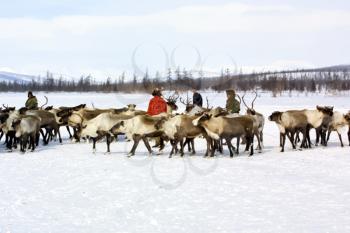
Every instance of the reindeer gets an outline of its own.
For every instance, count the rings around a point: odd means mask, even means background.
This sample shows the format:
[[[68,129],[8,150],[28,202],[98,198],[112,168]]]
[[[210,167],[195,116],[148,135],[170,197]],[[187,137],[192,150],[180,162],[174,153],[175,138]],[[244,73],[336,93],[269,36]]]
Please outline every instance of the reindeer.
[[[233,152],[235,148],[233,147],[231,142],[233,138],[237,137],[237,144],[236,153],[239,154],[239,138],[243,136],[246,138],[246,151],[250,150],[250,157],[254,154],[253,146],[254,136],[253,120],[249,117],[245,116],[241,116],[232,118],[220,116],[218,117],[213,117],[210,115],[205,113],[193,121],[193,125],[203,127],[210,138],[216,140],[225,139],[229,149],[230,153],[230,157],[233,157]],[[206,149],[211,152],[211,156],[214,156],[214,151],[211,147]]]
[[[197,105],[194,105],[192,99],[190,98],[189,97],[187,92],[187,96],[185,101],[183,98],[180,98],[180,102],[185,105],[185,113],[189,115],[194,116],[202,113],[207,112],[211,110],[211,108],[209,108],[209,102],[208,98],[206,98],[207,106],[207,108],[201,107]]]
[[[92,139],[93,143],[93,152],[97,151],[96,150],[96,142],[103,137],[106,136],[107,148],[107,153],[111,152],[110,151],[110,144],[111,140],[110,135],[108,132],[110,131],[112,127],[121,121],[129,119],[133,117],[135,115],[119,113],[121,114],[115,114],[111,112],[106,112],[108,113],[102,113],[96,117],[83,123],[81,133],[80,131],[78,137],[89,137]]]
[[[38,117],[40,120],[40,128],[46,130],[46,134],[45,135],[41,129],[40,132],[42,135],[44,143],[46,146],[49,142],[50,137],[53,130],[55,138],[58,134],[59,142],[62,143],[62,140],[59,128],[59,124],[57,123],[55,115],[53,113],[43,110],[29,110],[25,108],[21,108],[20,110],[20,114],[22,114],[34,116]]]
[[[333,114],[333,107],[329,106],[320,106],[316,105],[316,110],[300,110],[307,116],[307,120],[309,124],[309,125],[307,133],[307,139],[309,147],[311,147],[311,142],[309,133],[310,129],[314,128],[316,131],[316,144],[317,146],[320,136],[321,138],[321,144],[325,146],[327,146],[326,136],[326,132],[331,121]]]
[[[167,104],[167,113],[168,115],[172,115],[173,111],[175,111],[179,108],[178,107],[176,103],[179,98],[179,95],[175,93],[174,94],[167,97],[165,97]]]
[[[307,116],[301,111],[297,111],[289,110],[291,111],[282,112],[276,111],[272,113],[269,117],[269,120],[275,122],[280,131],[280,140],[281,152],[284,152],[285,142],[286,136],[288,137],[292,145],[293,149],[297,149],[294,140],[294,134],[300,131],[303,133],[303,140],[301,146],[301,147],[306,144],[307,136],[308,125]]]
[[[254,103],[258,96],[258,95],[257,91],[254,91],[255,95],[255,96],[252,102],[251,103],[251,107],[248,106],[244,100],[245,94],[242,96],[242,100],[244,104],[246,107],[246,115],[251,116],[254,121],[254,133],[257,139],[258,143],[258,148],[261,152],[262,148],[261,145],[263,142],[263,130],[265,122],[264,116],[260,113],[255,111],[254,107]]]
[[[2,125],[1,129],[2,131],[6,136],[5,142],[6,146],[6,147],[10,152],[12,149],[13,148],[17,148],[17,141],[18,141],[15,137],[15,131],[13,127],[12,126],[12,122],[20,117],[19,111],[14,108],[16,107],[10,107],[3,105],[4,107],[4,111],[3,109],[0,118]]]
[[[28,115],[30,116],[23,116],[20,118],[12,122],[12,126],[15,130],[15,136],[20,139],[20,148],[21,152],[25,152],[27,147],[28,142],[29,144],[29,149],[31,149],[31,151],[34,151],[38,140],[39,140],[40,123],[41,119],[37,117]]]
[[[343,131],[349,129],[350,125],[350,113],[344,114],[340,113],[342,112],[335,111],[333,114],[333,115],[328,127],[327,142],[329,141],[330,135],[332,131],[336,131],[338,135],[341,145],[341,147],[345,147],[344,146],[341,135]],[[349,143],[350,145],[350,140],[349,133],[350,131],[348,131],[348,135]]]
[[[109,131],[111,135],[117,135],[121,133],[125,133],[128,138],[133,140],[134,142],[133,146],[131,150],[128,155],[129,157],[134,155],[138,145],[141,139],[143,141],[150,155],[153,153],[148,141],[148,137],[162,137],[163,133],[161,126],[166,119],[166,117],[156,116],[151,117],[147,115],[139,115],[127,120],[123,120],[118,123]],[[160,149],[161,150],[163,149],[164,145],[162,145]]]
[[[177,144],[180,143],[180,152],[181,158],[184,154],[184,138],[186,141],[191,146],[189,150],[193,154],[195,154],[194,139],[202,134],[207,139],[207,135],[205,131],[202,127],[194,126],[192,122],[198,116],[181,115],[177,115],[165,121],[162,126],[163,131],[166,138],[171,140],[172,148],[170,153],[169,158],[171,158],[173,154],[177,152]],[[206,154],[208,156],[208,150]]]
[[[282,148],[281,152],[285,151],[284,150],[285,138],[287,136],[291,142],[294,150],[296,148],[294,139],[294,135],[300,132],[303,134],[303,138],[300,148],[311,148],[311,142],[309,132],[311,128],[319,129],[320,127],[324,127],[329,124],[330,118],[333,114],[333,107],[326,107],[316,106],[316,110],[290,110],[285,112],[281,112],[275,111],[269,118],[270,121],[275,121],[280,131],[280,145]]]

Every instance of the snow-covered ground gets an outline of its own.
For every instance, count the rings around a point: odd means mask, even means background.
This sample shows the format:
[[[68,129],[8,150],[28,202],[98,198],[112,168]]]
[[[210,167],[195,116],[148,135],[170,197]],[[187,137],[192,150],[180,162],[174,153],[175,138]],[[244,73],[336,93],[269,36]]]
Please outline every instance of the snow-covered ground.
[[[327,148],[319,147],[304,151],[294,150],[287,144],[285,153],[278,152],[279,136],[277,128],[274,124],[266,121],[264,151],[251,157],[244,153],[231,159],[226,150],[224,155],[209,160],[202,157],[205,147],[204,140],[196,140],[197,156],[190,156],[168,158],[169,145],[163,155],[148,157],[144,146],[140,144],[135,157],[126,159],[126,154],[132,143],[123,141],[112,143],[111,154],[104,154],[106,147],[103,141],[97,145],[97,153],[93,154],[91,145],[86,143],[76,144],[69,141],[63,128],[65,139],[62,146],[57,142],[45,147],[41,145],[36,152],[23,154],[16,152],[8,153],[0,145],[0,232],[182,232],[350,232],[350,150],[348,146],[341,148],[337,137],[334,133]],[[350,109],[349,96],[299,95],[272,98],[270,94],[263,94],[256,102],[256,110],[263,113],[266,117],[274,110],[313,108],[317,105],[334,105],[336,110],[346,112]],[[40,102],[44,101],[43,95],[49,96],[49,105],[60,106],[71,106],[82,103],[93,104],[97,107],[122,107],[129,103],[136,103],[141,110],[146,108],[150,96],[141,94],[128,95],[84,93],[37,93]],[[22,106],[26,98],[26,93],[0,93],[0,104]],[[203,93],[204,97],[208,95],[210,105],[225,105],[225,93]],[[348,145],[346,134],[343,141]]]

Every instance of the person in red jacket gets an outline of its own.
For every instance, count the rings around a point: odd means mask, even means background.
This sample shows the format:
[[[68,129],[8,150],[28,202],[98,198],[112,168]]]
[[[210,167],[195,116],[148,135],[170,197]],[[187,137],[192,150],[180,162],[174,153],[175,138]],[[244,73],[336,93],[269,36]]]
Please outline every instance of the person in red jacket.
[[[154,97],[150,100],[147,112],[148,115],[152,116],[157,115],[161,113],[167,112],[167,102],[160,96],[162,96],[161,92],[157,87],[152,93],[152,94]]]

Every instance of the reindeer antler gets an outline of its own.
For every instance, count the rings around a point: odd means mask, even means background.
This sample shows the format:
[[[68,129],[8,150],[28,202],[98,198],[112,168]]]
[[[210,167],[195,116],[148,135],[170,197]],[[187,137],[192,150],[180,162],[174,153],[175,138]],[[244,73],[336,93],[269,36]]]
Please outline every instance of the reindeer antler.
[[[206,97],[207,109],[209,110],[213,109],[213,105],[211,108],[209,105],[209,101],[208,97]]]
[[[239,100],[240,105],[242,102],[242,98],[237,94],[236,94]]]
[[[185,105],[187,105],[185,106],[191,105],[192,100],[189,98],[188,93],[187,94],[186,103],[180,96],[180,102]]]
[[[256,90],[253,92],[255,93],[255,97],[252,102],[251,105],[252,107],[250,108],[254,109],[254,103],[258,96],[258,94]]]
[[[245,95],[245,94],[242,96],[242,100],[247,109],[249,109],[249,108],[244,99]]]
[[[165,98],[168,102],[175,103],[176,103],[179,98],[179,95],[177,93],[173,93],[175,94],[169,96]]]
[[[46,101],[40,108],[41,110],[46,104],[47,106],[48,100],[47,96],[44,96],[44,97]]]

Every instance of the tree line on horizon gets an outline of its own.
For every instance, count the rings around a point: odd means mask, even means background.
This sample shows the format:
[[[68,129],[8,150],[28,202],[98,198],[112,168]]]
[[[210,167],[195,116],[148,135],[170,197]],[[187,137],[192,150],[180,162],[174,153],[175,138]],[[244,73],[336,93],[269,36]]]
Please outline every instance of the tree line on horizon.
[[[313,70],[305,71],[301,70],[242,74],[231,74],[228,69],[222,72],[220,76],[216,77],[203,77],[203,75],[195,77],[189,72],[185,70],[180,72],[178,69],[173,72],[170,68],[164,78],[157,72],[152,78],[147,72],[141,77],[134,75],[131,80],[126,80],[124,73],[115,79],[109,77],[104,81],[95,81],[92,76],[83,76],[78,80],[69,80],[62,78],[55,79],[51,73],[47,72],[46,76],[34,79],[30,82],[0,82],[0,92],[22,92],[29,91],[62,92],[124,92],[128,93],[135,92],[145,92],[149,93],[155,88],[162,88],[166,90],[188,91],[192,89],[201,90],[211,89],[217,91],[222,91],[232,88],[239,91],[248,91],[258,89],[265,91],[271,92],[275,95],[286,91],[311,92],[319,92],[323,90],[330,91],[346,91],[350,90],[350,72],[346,70],[341,71],[321,70]]]

